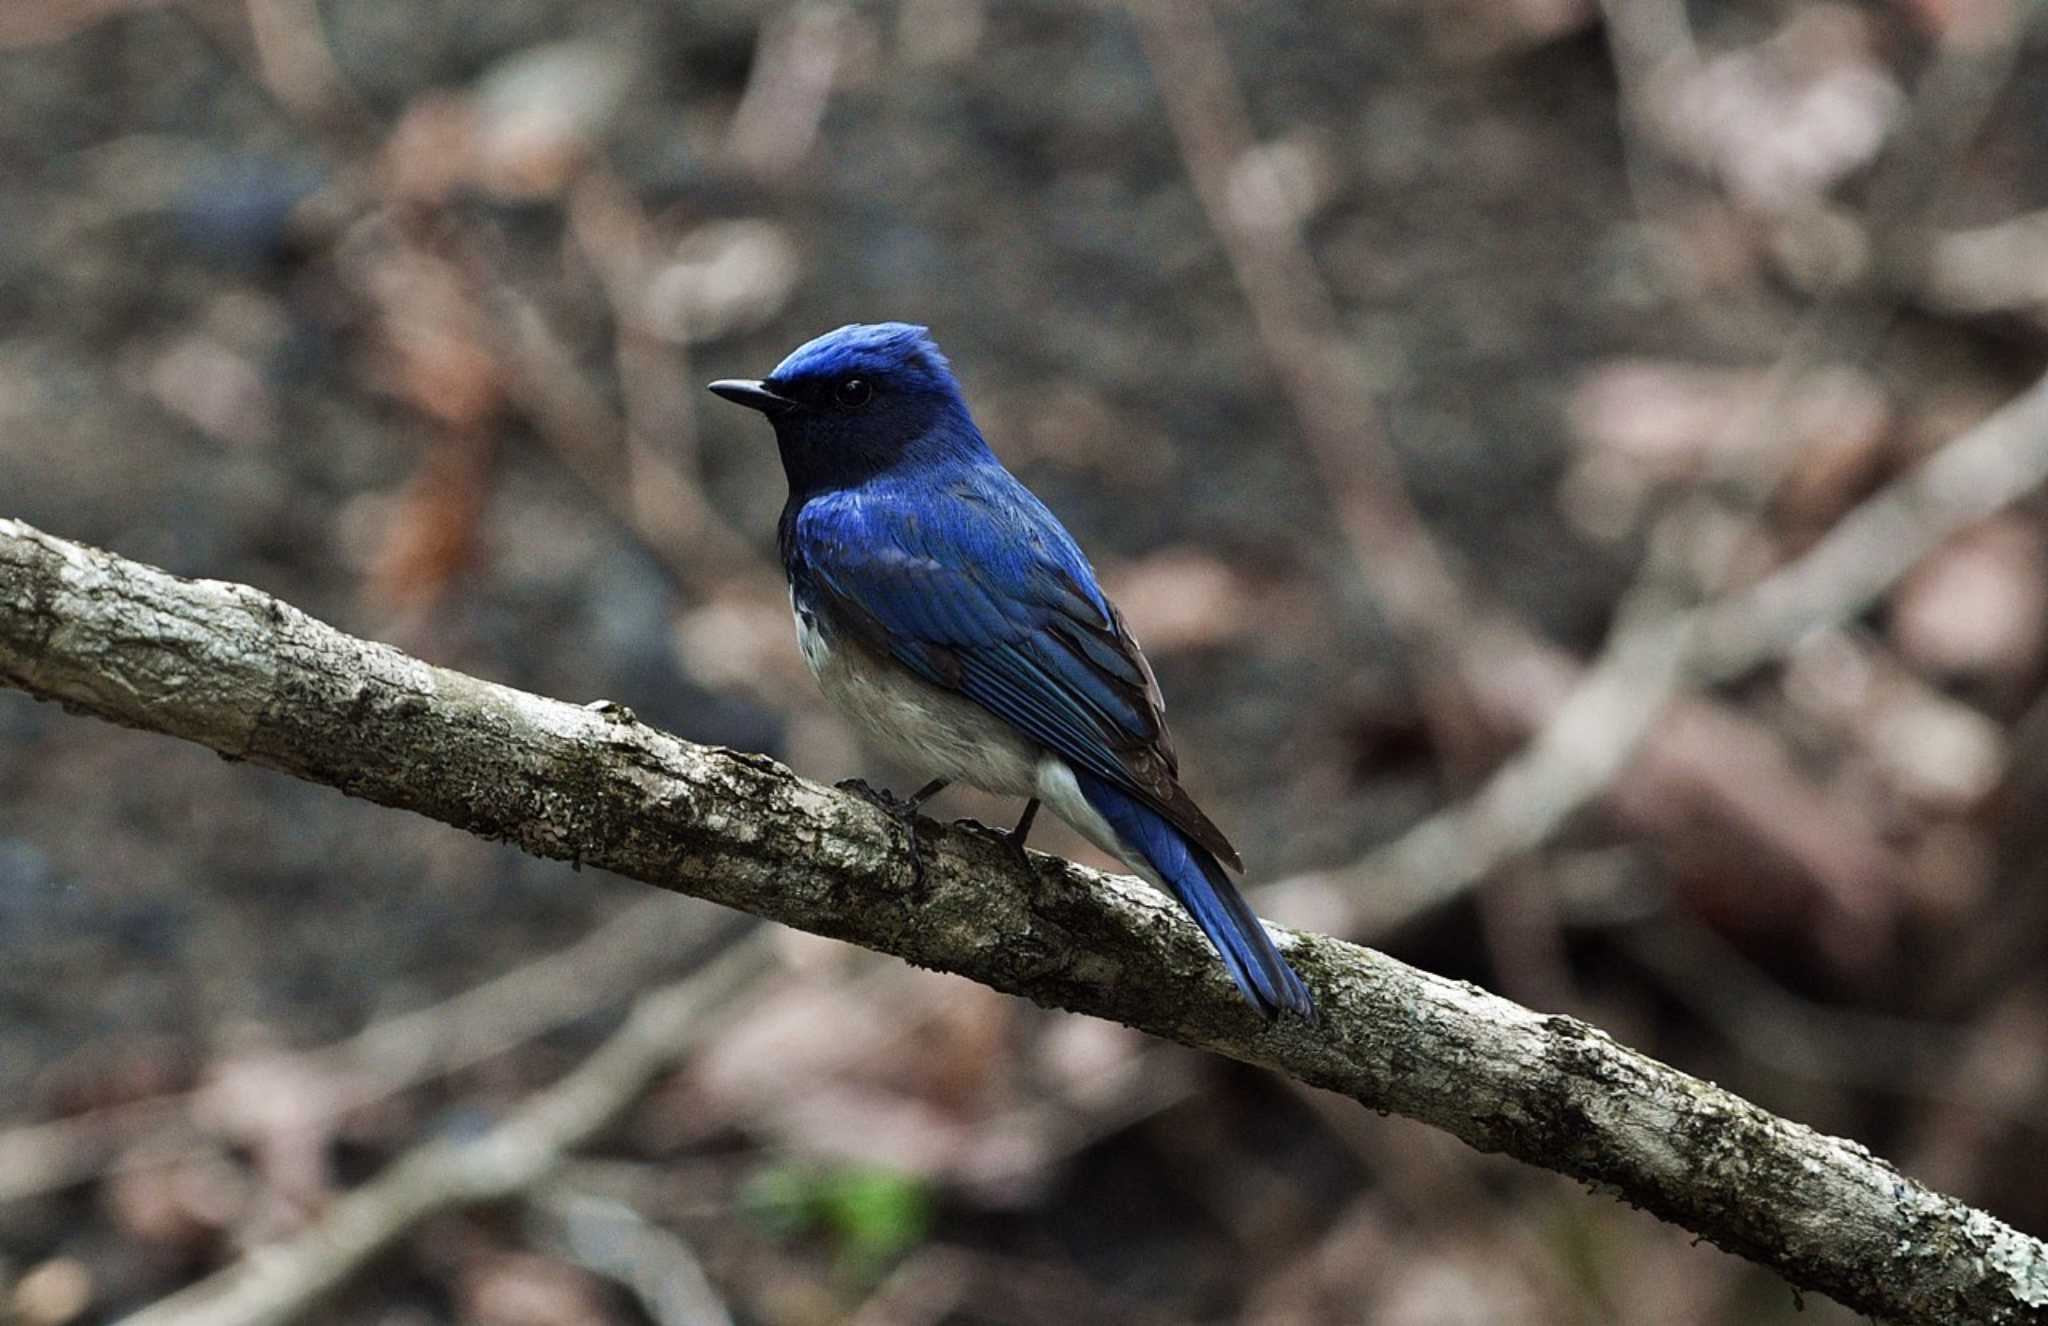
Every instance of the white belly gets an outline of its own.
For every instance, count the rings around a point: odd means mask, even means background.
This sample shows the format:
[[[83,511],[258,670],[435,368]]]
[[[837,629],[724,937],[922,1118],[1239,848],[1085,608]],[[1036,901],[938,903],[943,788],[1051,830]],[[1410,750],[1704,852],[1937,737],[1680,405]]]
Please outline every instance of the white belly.
[[[795,611],[799,648],[825,695],[875,750],[909,770],[932,777],[960,781],[999,795],[1028,797],[1036,794],[1036,769],[1041,751],[979,705],[924,682],[851,641],[834,645],[799,604]]]
[[[851,722],[868,745],[907,770],[970,785],[997,795],[1036,798],[1100,849],[1126,862],[1157,887],[1162,883],[1148,863],[1121,842],[1101,815],[1085,800],[1067,762],[1022,737],[978,704],[918,679],[896,665],[882,663],[863,647],[848,641],[836,647],[793,596],[798,643],[807,664],[826,696]]]

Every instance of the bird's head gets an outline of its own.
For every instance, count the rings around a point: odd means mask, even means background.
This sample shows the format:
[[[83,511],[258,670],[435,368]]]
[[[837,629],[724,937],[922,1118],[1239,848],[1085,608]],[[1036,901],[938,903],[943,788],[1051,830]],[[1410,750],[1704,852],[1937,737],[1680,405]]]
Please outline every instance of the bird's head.
[[[805,493],[852,485],[907,462],[977,459],[988,452],[972,422],[947,361],[924,327],[892,322],[847,325],[800,345],[764,380],[725,379],[708,384],[714,394],[763,413],[773,425],[792,490]]]

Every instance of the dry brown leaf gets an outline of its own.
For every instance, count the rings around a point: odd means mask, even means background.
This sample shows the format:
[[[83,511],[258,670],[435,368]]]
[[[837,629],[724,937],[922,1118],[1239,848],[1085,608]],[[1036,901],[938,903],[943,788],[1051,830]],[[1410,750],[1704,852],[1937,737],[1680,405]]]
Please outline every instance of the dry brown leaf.
[[[83,1314],[93,1301],[94,1283],[90,1270],[83,1262],[71,1257],[55,1257],[33,1266],[15,1283],[11,1297],[12,1313],[21,1326],[62,1326]]]
[[[1581,450],[1559,493],[1560,505],[1575,524],[1595,537],[1612,540],[1632,529],[1646,499],[1658,484],[1699,475],[1759,446],[1786,447],[1795,454],[1781,493],[1785,517],[1804,525],[1821,524],[1853,503],[1885,457],[1893,416],[1888,394],[1874,376],[1847,366],[1823,366],[1799,378],[1765,420],[1752,413],[1761,393],[1769,390],[1766,373],[1664,360],[1621,358],[1599,363],[1581,376],[1567,400],[1567,424]]]
[[[432,606],[476,556],[479,523],[487,505],[493,434],[483,431],[468,433],[437,433],[402,495],[385,509],[387,514],[365,594],[377,607],[416,610]]]
[[[478,81],[471,102],[474,113],[473,183],[485,192],[514,202],[557,197],[601,146],[605,133],[637,76],[637,62],[629,52],[598,41],[567,41],[525,49],[503,60]]]
[[[1910,663],[1937,672],[2016,682],[2032,675],[2041,663],[2044,638],[2043,608],[2048,606],[2048,563],[2038,526],[2024,516],[2002,514],[1961,532],[1928,556],[1891,596],[1890,636]]]
[[[812,686],[795,644],[794,627],[787,599],[734,588],[683,614],[675,623],[673,634],[674,648],[688,677],[710,690]]]
[[[473,178],[479,130],[477,109],[468,97],[450,92],[428,92],[414,97],[384,143],[380,164],[384,192],[396,198],[428,205],[441,204]]]
[[[1652,87],[1651,98],[1658,130],[1669,146],[1717,178],[1742,202],[1771,213],[1810,207],[1835,184],[1873,161],[1903,110],[1905,96],[1887,69],[1875,57],[1872,19],[1846,4],[1816,4],[1797,7],[1783,28],[1763,43],[1713,57]]]
[[[523,1253],[499,1253],[463,1264],[455,1289],[459,1319],[482,1326],[599,1326],[614,1319],[606,1306],[607,1293],[601,1281],[582,1269],[549,1258]]]
[[[169,1156],[157,1164],[148,1152],[128,1156],[102,1189],[102,1201],[117,1226],[128,1236],[140,1242],[166,1247],[188,1247],[213,1241],[221,1231],[239,1223],[250,1205],[251,1189],[241,1171],[220,1155],[202,1152]]]
[[[192,334],[177,341],[153,358],[143,375],[148,392],[165,408],[217,441],[249,448],[273,442],[278,433],[277,406],[261,373],[240,354],[210,337]]]
[[[1823,443],[1839,445],[1844,437],[1867,447],[1882,434],[1890,419],[1889,399],[1877,379],[1848,366],[1824,366],[1802,376],[1789,392],[1771,428],[1742,427],[1744,411],[1753,406],[1767,382],[1760,371],[1723,369],[1672,360],[1620,358],[1594,365],[1574,386],[1567,405],[1567,421],[1580,447],[1593,451],[1612,451],[1662,477],[1685,477],[1724,453],[1746,449],[1781,436],[1802,447]]]
[[[796,286],[800,263],[794,242],[784,228],[755,218],[703,224],[681,237],[668,261],[656,265],[646,282],[641,310],[648,327],[670,340],[683,343],[706,342],[755,330],[769,323],[787,306]]]
[[[1243,578],[1217,558],[1191,547],[1166,548],[1140,560],[1109,569],[1104,585],[1147,650],[1158,654],[1175,649],[1217,645],[1261,626],[1261,612]]]
[[[396,246],[383,246],[362,264],[363,278],[381,315],[379,355],[372,368],[378,385],[444,425],[457,430],[481,428],[492,421],[504,400],[502,370],[488,347],[491,339],[473,302],[454,269],[428,255]]]

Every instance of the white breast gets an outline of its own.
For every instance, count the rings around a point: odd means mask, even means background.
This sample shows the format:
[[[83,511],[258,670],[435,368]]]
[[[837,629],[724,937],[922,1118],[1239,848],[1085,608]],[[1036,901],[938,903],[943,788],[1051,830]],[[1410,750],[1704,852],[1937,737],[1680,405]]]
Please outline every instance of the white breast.
[[[799,647],[820,688],[877,752],[908,770],[962,782],[1002,796],[1035,797],[1102,850],[1123,860],[1156,887],[1165,887],[1149,863],[1122,843],[1102,816],[1087,803],[1067,762],[1018,736],[1009,726],[972,702],[924,682],[849,640],[836,647],[818,617],[791,593]]]
[[[1038,795],[1040,750],[974,702],[933,686],[851,640],[834,640],[820,617],[791,593],[799,648],[824,693],[877,752],[914,773],[962,782],[999,795],[1027,797]]]

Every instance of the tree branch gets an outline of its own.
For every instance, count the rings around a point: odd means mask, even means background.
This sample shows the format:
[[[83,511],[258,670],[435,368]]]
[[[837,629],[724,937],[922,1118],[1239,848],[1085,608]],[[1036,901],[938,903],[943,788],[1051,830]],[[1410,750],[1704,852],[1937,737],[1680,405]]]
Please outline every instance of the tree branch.
[[[247,585],[191,581],[0,519],[0,681],[78,711],[173,736],[554,858],[578,861],[892,954],[1046,1004],[1122,1021],[1162,1037],[1260,1064],[1599,1187],[1864,1312],[1908,1322],[2048,1322],[2048,1248],[1985,1214],[1926,1189],[1854,1143],[1826,1137],[1637,1053],[1571,1017],[1547,1016],[1326,936],[1284,935],[1290,959],[1314,989],[1323,1021],[1264,1021],[1240,1000],[1198,933],[1171,902],[1140,884],[1037,855],[1025,872],[994,833],[958,826],[921,832],[929,859],[922,889],[913,888],[900,829],[876,807],[798,778],[767,758],[694,745],[639,723],[617,706],[578,707],[469,677],[344,634]]]

